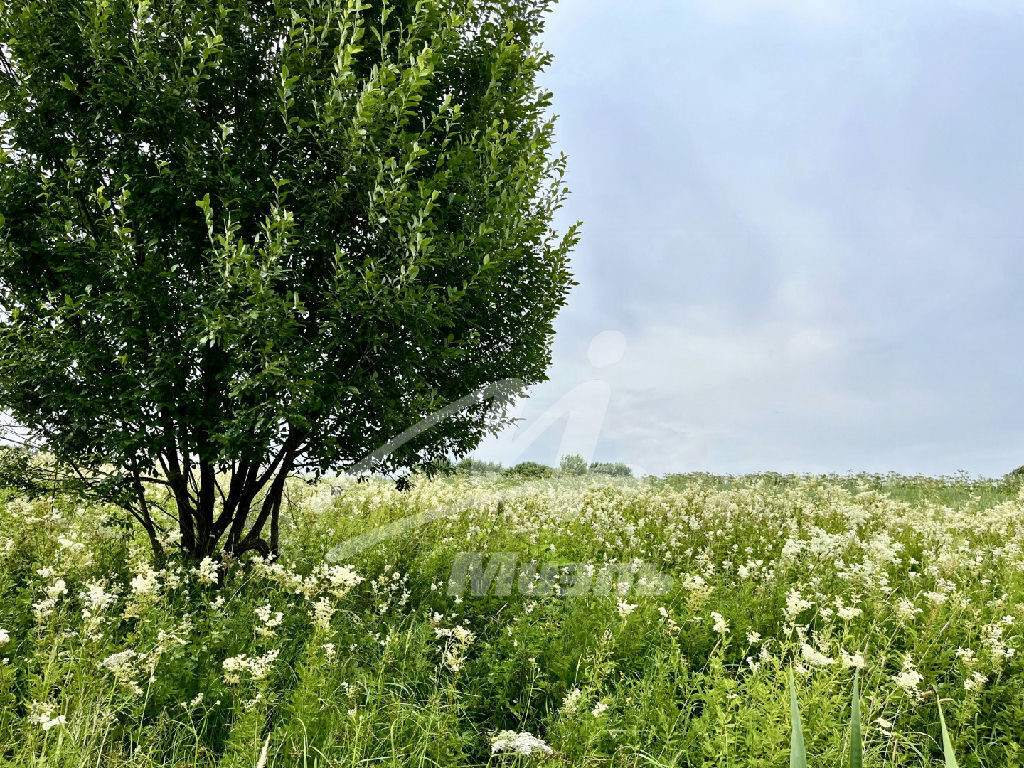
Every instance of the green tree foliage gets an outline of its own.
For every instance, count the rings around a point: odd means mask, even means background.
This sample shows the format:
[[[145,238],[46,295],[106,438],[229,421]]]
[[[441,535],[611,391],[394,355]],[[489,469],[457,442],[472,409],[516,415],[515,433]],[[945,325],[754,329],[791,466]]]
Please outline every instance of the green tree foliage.
[[[611,476],[628,477],[632,477],[632,471],[630,467],[624,463],[618,462],[613,463],[609,462],[594,462],[590,464],[589,471],[592,473]]]
[[[586,461],[580,454],[569,454],[562,457],[560,461],[560,470],[563,474],[577,476],[586,474],[588,470],[588,466]]]
[[[88,478],[96,496],[121,504],[143,523],[159,554],[159,518],[145,492],[146,482],[167,486],[186,552],[198,558],[214,552],[275,551],[284,478],[291,472],[349,469],[394,437],[491,382],[516,382],[448,413],[442,422],[376,455],[373,468],[387,473],[467,451],[505,419],[506,406],[529,385],[545,379],[554,319],[572,283],[567,262],[577,231],[555,234],[550,221],[564,199],[563,158],[553,153],[549,95],[535,80],[550,58],[536,43],[550,0],[130,0],[5,0],[0,6],[0,131],[0,405],[69,471]]]
[[[536,462],[526,461],[517,464],[505,470],[504,474],[511,477],[530,479],[544,478],[551,477],[554,473],[552,468]]]
[[[503,468],[500,462],[494,462],[470,458],[467,457],[459,462],[456,466],[457,472],[466,475],[488,475],[501,473]]]

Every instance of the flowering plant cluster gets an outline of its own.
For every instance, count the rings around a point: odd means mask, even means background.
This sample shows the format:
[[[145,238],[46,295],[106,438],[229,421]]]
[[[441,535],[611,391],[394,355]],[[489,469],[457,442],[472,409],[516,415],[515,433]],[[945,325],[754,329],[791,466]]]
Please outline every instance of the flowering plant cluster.
[[[786,670],[795,672],[803,711],[815,717],[808,750],[824,763],[842,764],[850,683],[859,673],[866,766],[921,766],[921,756],[941,754],[936,714],[939,698],[963,765],[1016,764],[1024,725],[1024,495],[1016,485],[964,478],[691,476],[650,479],[563,477],[465,476],[419,479],[405,492],[382,480],[327,479],[289,484],[281,524],[284,556],[151,560],[149,542],[119,525],[115,510],[69,498],[31,500],[0,490],[0,741],[11,764],[176,765],[369,764],[626,764],[643,754],[654,764],[680,764],[681,755],[711,755],[733,765],[776,764],[789,747]],[[666,590],[450,589],[458,553],[515,553],[518,563],[543,562],[578,579],[579,563],[618,573],[655,563]],[[500,583],[499,566],[480,556],[481,584]],[[356,551],[346,544],[380,530],[398,531]],[[410,519],[427,521],[413,528],[394,525]]]

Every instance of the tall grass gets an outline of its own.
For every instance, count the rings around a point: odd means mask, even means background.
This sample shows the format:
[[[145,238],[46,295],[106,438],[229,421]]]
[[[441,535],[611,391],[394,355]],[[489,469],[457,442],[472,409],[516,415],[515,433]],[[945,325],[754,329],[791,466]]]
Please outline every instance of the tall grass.
[[[963,480],[791,477],[628,479],[593,477],[523,480],[494,474],[424,480],[405,493],[382,481],[290,484],[281,562],[221,563],[220,584],[197,564],[173,559],[163,571],[152,571],[146,542],[111,509],[68,498],[30,500],[0,490],[0,766],[149,767],[338,766],[344,768],[533,765],[587,768],[774,768],[785,765],[917,768],[941,763],[976,768],[1024,765],[1020,734],[1024,732],[1024,513],[1020,490]],[[507,595],[448,594],[453,559],[459,551],[514,554],[540,567]],[[598,569],[641,561],[672,578],[665,593],[572,590],[580,562]],[[439,507],[458,511],[334,563],[327,554],[352,537]],[[556,593],[545,593],[538,575],[546,562],[554,568]]]

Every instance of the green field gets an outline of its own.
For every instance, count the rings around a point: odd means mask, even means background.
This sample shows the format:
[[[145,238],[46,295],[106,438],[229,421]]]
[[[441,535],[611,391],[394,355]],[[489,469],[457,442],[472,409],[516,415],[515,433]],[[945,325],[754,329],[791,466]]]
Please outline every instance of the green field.
[[[288,487],[280,561],[189,564],[173,560],[154,572],[148,543],[116,510],[65,498],[28,500],[4,491],[0,531],[0,764],[16,766],[403,766],[522,765],[579,766],[785,766],[790,759],[788,669],[795,674],[810,765],[845,766],[854,668],[860,667],[865,766],[940,766],[942,753],[936,697],[940,697],[961,767],[1024,765],[1024,515],[1024,494],[1015,482],[887,477],[677,476],[661,479],[555,476],[528,480],[484,473],[423,480],[405,492],[382,480],[293,481]]]

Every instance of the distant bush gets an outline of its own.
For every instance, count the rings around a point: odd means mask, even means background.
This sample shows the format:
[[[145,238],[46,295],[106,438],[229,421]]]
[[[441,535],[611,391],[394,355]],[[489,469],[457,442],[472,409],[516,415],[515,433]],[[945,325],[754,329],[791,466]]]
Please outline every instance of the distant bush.
[[[535,462],[526,461],[518,464],[506,470],[505,475],[510,476],[524,478],[543,478],[550,477],[555,473],[551,467]]]
[[[466,458],[455,464],[455,472],[466,475],[481,475],[502,473],[503,469],[501,463],[474,459],[470,458]]]
[[[586,474],[588,470],[588,466],[586,460],[578,454],[570,454],[562,457],[560,463],[560,470],[563,474],[577,476]]]
[[[589,471],[592,473],[612,476],[627,477],[632,477],[632,471],[628,465],[620,462],[613,463],[607,462],[594,462],[590,464]]]

